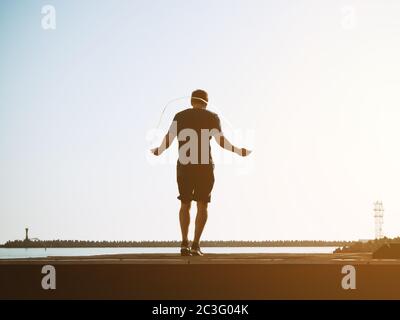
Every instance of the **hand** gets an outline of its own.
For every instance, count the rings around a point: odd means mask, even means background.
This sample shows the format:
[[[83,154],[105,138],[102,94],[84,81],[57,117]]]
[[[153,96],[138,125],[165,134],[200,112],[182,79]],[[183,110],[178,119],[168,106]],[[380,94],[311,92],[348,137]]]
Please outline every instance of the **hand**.
[[[242,148],[238,150],[237,154],[243,157],[246,157],[252,153],[252,151],[245,148]]]
[[[151,152],[156,156],[162,155],[161,154],[162,152],[158,149],[160,148],[154,148],[150,150],[152,151]]]

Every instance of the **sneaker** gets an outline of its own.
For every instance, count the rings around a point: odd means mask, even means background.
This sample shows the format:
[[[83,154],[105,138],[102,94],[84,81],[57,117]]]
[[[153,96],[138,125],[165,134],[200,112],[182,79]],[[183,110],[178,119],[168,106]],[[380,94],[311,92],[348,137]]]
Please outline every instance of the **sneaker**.
[[[204,255],[200,249],[200,246],[195,244],[192,244],[192,246],[190,250],[191,255],[194,256],[202,256]]]
[[[191,254],[191,252],[190,247],[188,242],[184,242],[184,240],[181,244],[181,247],[180,252],[181,256],[190,256]]]

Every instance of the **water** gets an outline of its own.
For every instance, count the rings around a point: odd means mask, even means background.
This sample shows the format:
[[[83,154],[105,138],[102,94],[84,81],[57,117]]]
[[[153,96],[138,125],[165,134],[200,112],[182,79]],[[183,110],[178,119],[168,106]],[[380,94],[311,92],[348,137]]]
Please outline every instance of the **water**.
[[[50,248],[46,249],[42,248],[30,248],[26,249],[22,248],[0,248],[0,259],[36,258],[42,258],[50,256],[92,256],[110,254],[121,254],[144,253],[178,253],[180,248],[166,247],[160,247],[156,248],[152,247],[139,248],[135,247],[133,248]],[[287,254],[310,253],[332,253],[337,247],[205,247],[201,249],[205,253],[283,253]]]

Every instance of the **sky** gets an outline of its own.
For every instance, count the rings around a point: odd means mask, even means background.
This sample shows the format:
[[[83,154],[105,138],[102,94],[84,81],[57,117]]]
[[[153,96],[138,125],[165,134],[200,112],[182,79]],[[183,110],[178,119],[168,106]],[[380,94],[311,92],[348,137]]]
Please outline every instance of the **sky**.
[[[187,97],[195,89],[205,89],[209,93],[210,109],[221,115],[223,130],[232,143],[254,150],[248,158],[239,158],[212,145],[216,166],[216,180],[203,240],[270,240],[295,239],[348,240],[374,238],[373,202],[382,199],[385,209],[383,233],[391,238],[400,234],[400,154],[398,143],[400,132],[400,4],[396,1],[305,1],[227,0],[113,1],[109,0],[29,1],[2,0],[0,4],[0,242],[24,238],[24,227],[30,227],[30,236],[42,239],[115,240],[174,240],[180,238],[176,177],[177,142],[158,159],[151,157],[149,149],[158,144],[174,113],[190,106]],[[44,29],[42,8],[50,4],[55,10],[55,29]],[[167,105],[166,110],[158,124],[162,110]]]

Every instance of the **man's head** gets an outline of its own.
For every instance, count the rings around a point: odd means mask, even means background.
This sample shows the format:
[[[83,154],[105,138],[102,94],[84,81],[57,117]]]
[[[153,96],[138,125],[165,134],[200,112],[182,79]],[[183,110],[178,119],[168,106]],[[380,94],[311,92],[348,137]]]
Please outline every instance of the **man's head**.
[[[206,91],[198,89],[192,92],[191,101],[193,108],[205,108],[207,107],[208,99],[208,95]]]

